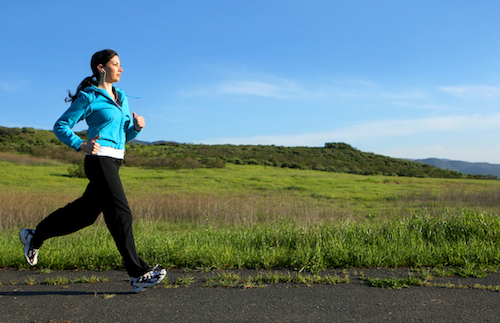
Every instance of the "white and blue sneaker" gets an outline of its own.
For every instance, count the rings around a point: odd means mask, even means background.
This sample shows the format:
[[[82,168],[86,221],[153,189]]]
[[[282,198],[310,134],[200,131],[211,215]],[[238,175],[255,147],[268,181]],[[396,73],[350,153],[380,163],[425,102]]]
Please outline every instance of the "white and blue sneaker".
[[[141,276],[136,278],[132,277],[130,279],[130,285],[131,283],[133,293],[139,293],[143,292],[147,288],[152,287],[160,283],[164,279],[168,272],[164,269],[159,269],[158,271],[159,266],[157,264],[155,267],[146,273]]]
[[[25,228],[21,229],[19,234],[21,242],[24,244],[24,252],[25,258],[27,262],[30,266],[34,266],[37,264],[38,260],[38,253],[39,249],[35,249],[32,244],[32,240],[35,233],[35,230],[29,229],[23,229]]]

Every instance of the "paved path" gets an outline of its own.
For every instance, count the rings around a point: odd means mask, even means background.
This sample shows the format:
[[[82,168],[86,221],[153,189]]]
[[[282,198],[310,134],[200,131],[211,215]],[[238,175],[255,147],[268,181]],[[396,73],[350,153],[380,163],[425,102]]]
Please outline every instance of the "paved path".
[[[168,281],[173,282],[180,277],[193,276],[196,282],[188,287],[168,288],[163,285],[140,294],[132,294],[125,272],[116,271],[94,272],[56,271],[44,274],[34,271],[0,270],[0,322],[12,323],[21,322],[137,322],[388,322],[500,322],[500,292],[468,288],[412,287],[399,289],[384,289],[371,286],[359,278],[361,274],[371,278],[402,277],[408,274],[408,270],[381,270],[371,269],[363,271],[350,271],[350,283],[333,285],[271,284],[264,288],[223,288],[204,287],[203,284],[212,273],[169,271]],[[470,278],[456,277],[436,278],[431,282],[468,285],[477,284],[486,285],[500,285],[500,274],[491,274],[484,278]],[[76,279],[93,275],[110,280],[102,283],[75,283],[64,285],[46,285],[38,283],[56,277]],[[236,271],[241,276],[255,275],[258,271]],[[38,284],[28,285],[35,280]],[[339,277],[344,275],[338,270]]]

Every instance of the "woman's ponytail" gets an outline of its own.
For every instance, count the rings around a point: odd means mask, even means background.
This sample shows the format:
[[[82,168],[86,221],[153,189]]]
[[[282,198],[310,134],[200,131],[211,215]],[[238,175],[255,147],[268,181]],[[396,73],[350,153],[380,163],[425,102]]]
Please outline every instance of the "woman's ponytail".
[[[68,90],[68,97],[66,97],[65,102],[69,102],[71,103],[75,101],[77,97],[80,92],[81,91],[86,88],[93,85],[98,85],[98,83],[95,76],[89,76],[83,80],[77,88],[77,92],[73,95],[72,96],[71,91]]]

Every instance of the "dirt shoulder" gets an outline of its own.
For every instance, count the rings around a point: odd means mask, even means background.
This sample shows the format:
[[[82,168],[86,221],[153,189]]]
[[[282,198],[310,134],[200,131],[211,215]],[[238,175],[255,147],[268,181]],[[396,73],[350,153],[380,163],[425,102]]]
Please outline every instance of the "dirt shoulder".
[[[424,286],[402,286],[398,289],[374,287],[367,280],[379,278],[397,282],[402,279],[419,275],[406,269],[357,269],[345,271],[335,270],[320,273],[342,278],[348,277],[349,282],[334,284],[280,283],[259,285],[237,284],[232,287],[206,287],[206,282],[212,277],[221,273],[230,273],[242,277],[272,274],[294,276],[296,272],[283,270],[259,271],[255,270],[219,271],[210,272],[170,270],[168,276],[169,282],[140,294],[132,294],[126,273],[121,271],[55,271],[44,273],[34,270],[0,270],[0,322],[105,322],[347,322],[479,322],[498,322],[500,295],[494,286],[500,286],[500,273],[491,273],[483,278],[467,278],[457,275],[449,277],[433,277],[421,275],[429,279]]]

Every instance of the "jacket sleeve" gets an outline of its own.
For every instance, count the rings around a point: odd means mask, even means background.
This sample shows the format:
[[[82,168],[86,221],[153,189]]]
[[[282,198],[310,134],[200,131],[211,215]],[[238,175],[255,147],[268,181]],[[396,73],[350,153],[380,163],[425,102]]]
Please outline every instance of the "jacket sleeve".
[[[126,131],[126,142],[127,142],[131,141],[137,137],[140,132],[135,130],[133,119],[133,116],[129,114],[130,121],[128,129]]]
[[[72,129],[78,122],[83,120],[90,112],[90,101],[89,94],[82,91],[68,109],[56,122],[54,126],[53,130],[58,139],[65,144],[72,148],[76,151],[79,151],[81,144],[85,141],[80,138]]]

